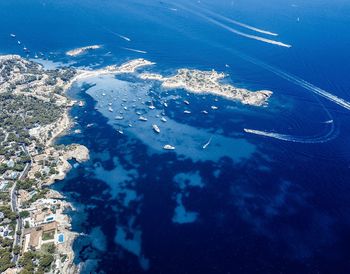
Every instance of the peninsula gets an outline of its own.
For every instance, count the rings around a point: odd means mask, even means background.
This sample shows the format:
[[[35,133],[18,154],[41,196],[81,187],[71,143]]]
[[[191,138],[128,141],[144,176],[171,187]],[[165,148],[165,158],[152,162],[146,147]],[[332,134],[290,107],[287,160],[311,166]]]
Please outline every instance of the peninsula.
[[[170,89],[175,89],[182,88],[188,91],[199,94],[206,93],[224,97],[228,99],[235,100],[247,105],[258,106],[266,105],[269,98],[272,94],[272,91],[266,90],[262,90],[253,92],[246,89],[234,87],[233,85],[227,84],[223,84],[219,81],[227,76],[223,73],[219,73],[213,70],[211,71],[207,71],[183,69],[179,69],[176,75],[168,77],[165,77],[159,74],[149,73],[144,73],[140,75],[140,78],[146,80],[154,80],[162,82],[162,87]]]

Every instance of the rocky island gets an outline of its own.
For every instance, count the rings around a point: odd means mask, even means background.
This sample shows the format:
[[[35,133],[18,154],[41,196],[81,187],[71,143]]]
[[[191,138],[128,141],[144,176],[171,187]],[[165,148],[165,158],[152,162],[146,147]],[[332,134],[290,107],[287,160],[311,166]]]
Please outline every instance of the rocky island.
[[[89,51],[98,49],[102,47],[101,45],[90,45],[92,46],[87,46],[74,49],[70,50],[66,52],[66,55],[73,57],[83,54]]]

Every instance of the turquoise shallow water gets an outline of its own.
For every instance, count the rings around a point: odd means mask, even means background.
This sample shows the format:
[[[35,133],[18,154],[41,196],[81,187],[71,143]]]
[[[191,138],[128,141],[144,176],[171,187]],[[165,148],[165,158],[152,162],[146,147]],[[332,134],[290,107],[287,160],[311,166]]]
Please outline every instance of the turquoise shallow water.
[[[74,168],[63,181],[53,186],[66,194],[78,210],[72,213],[73,229],[83,234],[75,241],[76,263],[84,262],[83,273],[349,273],[349,159],[349,110],[314,93],[316,86],[344,100],[349,100],[349,54],[350,34],[347,30],[350,5],[345,1],[303,3],[299,1],[205,1],[201,3],[182,1],[171,3],[155,1],[36,1],[0,2],[0,52],[24,54],[22,46],[28,47],[32,59],[36,53],[53,62],[94,68],[142,57],[158,63],[143,70],[170,75],[183,67],[207,70],[214,69],[230,74],[226,82],[253,90],[268,89],[274,92],[267,108],[256,108],[208,95],[194,95],[182,90],[164,91],[158,83],[142,81],[131,75],[101,77],[88,80],[83,86],[73,86],[69,96],[87,101],[85,107],[72,109],[71,114],[77,126],[57,142],[64,143],[79,142],[91,150],[91,160]],[[91,44],[102,44],[103,48],[76,58],[69,58],[63,53],[67,50]],[[232,33],[232,29],[292,45],[290,49]],[[274,133],[289,141],[245,133],[244,128]],[[223,16],[279,35],[272,36],[226,21]],[[176,152],[166,152],[161,148],[168,143],[176,145]],[[154,122],[160,126],[162,134],[156,135],[151,127]],[[137,112],[147,117],[147,122],[139,122]],[[115,115],[123,115],[124,120],[116,120]],[[10,38],[9,33],[16,33],[16,39]],[[202,115],[201,110],[208,110],[209,115]],[[82,134],[74,134],[74,129],[80,129]],[[162,116],[166,117],[167,123],[159,121]],[[130,51],[124,48],[139,50],[147,53]],[[111,102],[114,112],[107,111]],[[207,149],[201,148],[211,139]],[[191,115],[185,114],[183,110],[191,110]],[[168,102],[168,108],[164,108],[163,101]],[[214,104],[219,110],[210,110]]]

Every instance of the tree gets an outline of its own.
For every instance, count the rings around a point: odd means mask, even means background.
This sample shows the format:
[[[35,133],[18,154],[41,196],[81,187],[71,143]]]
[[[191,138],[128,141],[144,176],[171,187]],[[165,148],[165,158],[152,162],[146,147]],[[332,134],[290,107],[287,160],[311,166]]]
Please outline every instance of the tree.
[[[46,254],[41,257],[39,262],[39,266],[45,269],[48,269],[54,260],[54,259],[53,255],[49,254]]]
[[[29,217],[30,213],[27,211],[21,211],[19,214],[19,215],[21,218],[25,218]]]

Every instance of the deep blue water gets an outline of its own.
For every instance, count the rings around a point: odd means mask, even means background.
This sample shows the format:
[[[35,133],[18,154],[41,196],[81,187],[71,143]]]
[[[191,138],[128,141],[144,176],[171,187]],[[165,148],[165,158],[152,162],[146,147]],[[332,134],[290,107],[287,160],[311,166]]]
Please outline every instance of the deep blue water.
[[[23,1],[0,1],[0,52],[24,54],[22,46],[30,48],[30,58],[41,51],[46,59],[78,66],[99,67],[141,57],[157,62],[156,66],[144,69],[168,75],[183,67],[223,71],[230,75],[226,81],[252,90],[269,89],[274,92],[267,108],[255,108],[207,95],[199,96],[180,90],[166,92],[156,83],[141,81],[131,75],[90,79],[84,85],[75,85],[69,93],[71,97],[86,101],[86,106],[73,108],[70,115],[76,119],[76,127],[57,142],[67,144],[75,142],[86,145],[91,151],[91,160],[75,167],[62,182],[57,183],[54,187],[65,194],[77,209],[72,215],[73,229],[82,234],[74,244],[76,263],[84,262],[83,273],[350,273],[350,182],[349,110],[316,95],[303,87],[292,76],[289,82],[267,68],[265,64],[276,67],[283,72],[295,75],[339,97],[350,101],[350,56],[348,52],[350,44],[350,3],[344,0],[328,1],[256,1],[176,1],[169,5],[167,1]],[[285,48],[236,35],[200,15],[210,10],[210,18],[237,30],[290,44],[292,48]],[[90,44],[102,44],[104,48],[74,59],[64,56],[65,50]],[[213,12],[280,35],[276,36],[263,35],[212,16]],[[244,133],[244,127],[289,135],[290,142]],[[167,153],[160,148],[168,141],[176,145],[176,153]],[[158,137],[152,132],[151,125],[156,120],[163,133]],[[145,123],[137,121],[136,111],[141,111],[150,120]],[[200,111],[213,105],[220,107],[205,116]],[[126,118],[117,122],[114,117],[121,110]],[[162,124],[156,115],[164,115],[169,122]],[[210,137],[212,141],[205,151],[201,147]],[[145,106],[152,101],[157,109],[151,111]],[[142,50],[148,54],[131,52],[122,48]],[[109,102],[113,102],[114,114],[107,110]],[[191,109],[192,115],[183,114],[184,109]],[[130,42],[120,38],[117,34],[129,37]],[[17,34],[16,41],[9,36],[10,32]],[[170,107],[164,108],[161,103],[166,100]],[[74,134],[74,129],[81,129],[82,134]],[[182,104],[185,99],[191,102],[189,106]],[[23,43],[18,47],[17,38]]]

